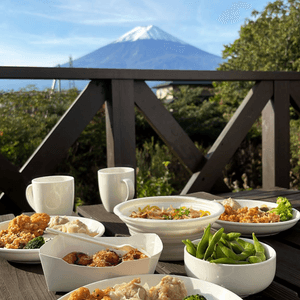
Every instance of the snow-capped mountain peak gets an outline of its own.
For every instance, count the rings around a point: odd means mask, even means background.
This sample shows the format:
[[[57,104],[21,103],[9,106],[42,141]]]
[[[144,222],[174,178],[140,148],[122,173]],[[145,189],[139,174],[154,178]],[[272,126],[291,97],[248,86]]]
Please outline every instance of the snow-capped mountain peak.
[[[136,27],[119,38],[112,43],[127,42],[133,42],[139,40],[153,39],[154,40],[161,40],[180,43],[182,44],[186,44],[186,43],[175,37],[169,34],[157,27],[153,25],[148,25],[150,26],[140,26]]]

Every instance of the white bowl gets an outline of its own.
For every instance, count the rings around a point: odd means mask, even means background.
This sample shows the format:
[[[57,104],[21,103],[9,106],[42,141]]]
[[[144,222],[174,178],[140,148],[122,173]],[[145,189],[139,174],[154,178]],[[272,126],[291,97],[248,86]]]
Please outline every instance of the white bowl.
[[[130,237],[107,237],[91,238],[91,240],[98,240],[101,242],[116,245],[129,244],[137,248],[145,250],[150,258],[123,262],[115,266],[103,267],[92,267],[69,264],[61,259],[67,254],[74,251],[81,252],[92,255],[99,251],[108,248],[97,244],[92,241],[79,241],[71,235],[67,236],[58,235],[52,240],[44,244],[40,249],[40,258],[47,285],[49,291],[54,291],[67,292],[92,282],[114,277],[129,275],[146,274],[153,274],[159,259],[163,246],[162,242],[158,235],[154,234],[141,234]]]
[[[186,272],[188,276],[214,283],[230,290],[240,296],[243,297],[260,292],[269,286],[272,282],[274,278],[276,270],[276,253],[274,249],[267,244],[261,243],[265,248],[267,260],[261,263],[236,265],[232,264],[219,264],[211,263],[205,260],[199,259],[188,253],[185,246],[184,253],[184,264]],[[243,240],[253,243],[252,239],[243,238]],[[199,239],[191,242],[197,244],[201,240]]]
[[[224,211],[224,207],[219,203],[212,201],[186,196],[159,196],[155,197],[150,197],[135,199],[119,204],[114,208],[114,212],[128,227],[130,234],[133,235],[139,233],[156,233],[161,239],[163,243],[163,249],[160,260],[173,261],[183,260],[184,254],[184,245],[182,242],[183,239],[188,239],[193,240],[200,237],[205,227],[210,223],[215,222]],[[139,207],[143,208],[147,205],[168,208],[171,204],[174,208],[178,208],[182,206],[189,208],[207,210],[211,213],[209,216],[199,218],[178,220],[159,220],[136,218],[128,217],[133,211],[137,211]]]

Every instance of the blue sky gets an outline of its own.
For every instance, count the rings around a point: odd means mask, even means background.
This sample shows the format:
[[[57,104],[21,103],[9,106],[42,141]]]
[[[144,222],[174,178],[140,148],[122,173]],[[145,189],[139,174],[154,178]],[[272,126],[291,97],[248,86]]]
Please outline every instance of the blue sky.
[[[253,10],[262,11],[270,1],[260,0],[237,1],[233,0],[119,0],[1,0],[0,5],[0,66],[38,66],[51,67],[68,62],[70,55],[74,60],[110,43],[137,26],[155,25],[172,35],[184,41],[205,51],[221,56],[224,45],[228,45],[238,38],[240,26],[244,24],[246,18],[250,18]]]

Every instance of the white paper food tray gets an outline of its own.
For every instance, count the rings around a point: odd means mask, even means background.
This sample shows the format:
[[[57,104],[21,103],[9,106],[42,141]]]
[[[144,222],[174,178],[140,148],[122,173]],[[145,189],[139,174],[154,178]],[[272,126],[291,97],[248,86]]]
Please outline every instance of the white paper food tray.
[[[146,234],[138,234],[128,237],[105,237],[93,238],[101,241],[116,245],[129,244],[144,250],[149,254],[150,258],[123,262],[116,266],[108,267],[92,267],[69,264],[61,259],[67,254],[74,251],[81,252],[92,255],[99,251],[108,248],[86,241],[80,241],[73,237],[59,235],[45,244],[40,249],[40,258],[47,285],[49,291],[67,292],[87,284],[104,279],[127,275],[149,274],[153,274],[161,254],[163,247],[162,242],[158,235],[151,233]]]

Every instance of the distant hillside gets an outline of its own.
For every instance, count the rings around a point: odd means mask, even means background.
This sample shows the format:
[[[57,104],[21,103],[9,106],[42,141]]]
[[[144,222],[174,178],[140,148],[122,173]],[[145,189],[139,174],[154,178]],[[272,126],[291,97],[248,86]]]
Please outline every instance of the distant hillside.
[[[122,36],[113,42],[73,61],[73,67],[88,68],[105,68],[128,69],[153,69],[176,70],[215,70],[222,62],[222,58],[204,51],[186,43],[169,34],[155,26],[152,25],[143,27],[137,27]],[[15,86],[25,87],[25,80],[15,81],[3,80],[0,84],[0,89],[11,89],[12,83],[14,83],[14,90],[19,89]],[[38,88],[43,89],[46,87],[51,88],[52,82],[48,80],[46,81],[32,81]],[[81,89],[85,86],[87,82],[76,81],[75,84],[77,88]],[[62,81],[62,88],[69,88],[69,81]],[[69,63],[65,63],[60,67],[69,67]]]

